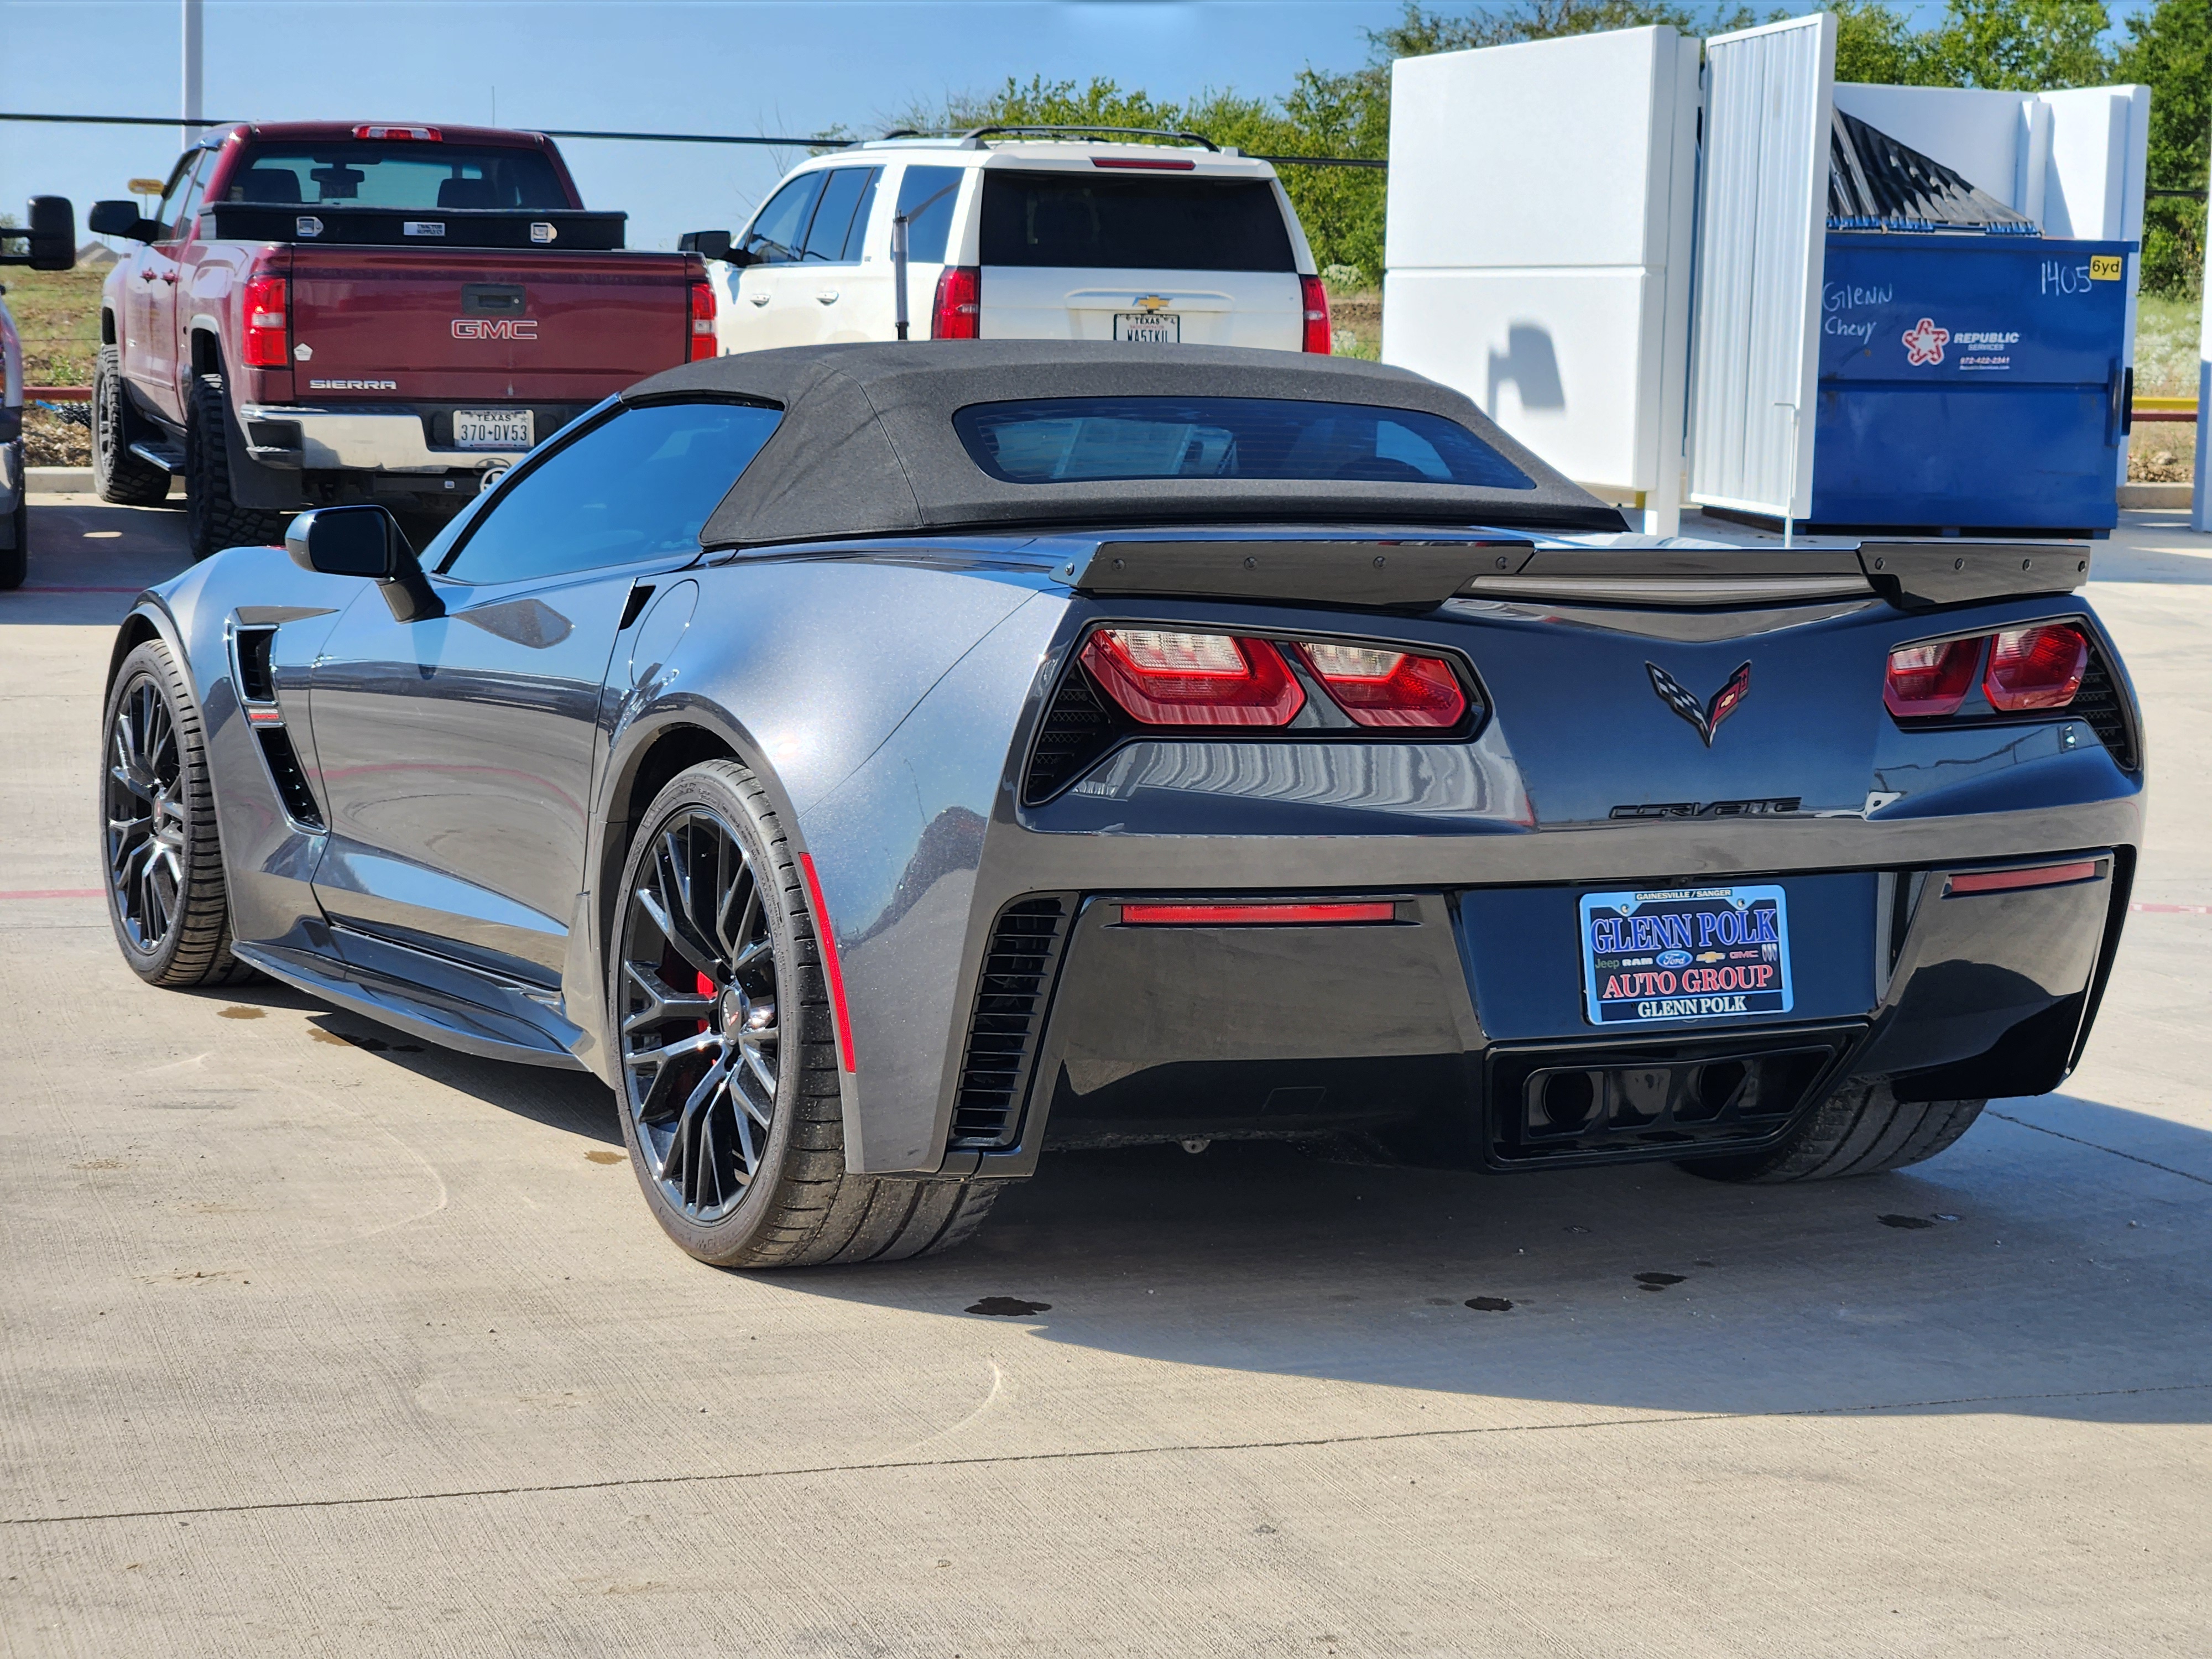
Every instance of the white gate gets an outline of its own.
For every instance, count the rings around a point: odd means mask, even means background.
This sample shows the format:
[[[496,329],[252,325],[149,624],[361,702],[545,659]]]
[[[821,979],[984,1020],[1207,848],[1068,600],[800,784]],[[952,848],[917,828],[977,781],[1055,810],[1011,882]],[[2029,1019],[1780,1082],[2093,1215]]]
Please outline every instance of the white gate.
[[[1832,13],[1821,14],[1712,38],[1705,43],[1708,72],[1688,441],[1688,496],[1699,503],[1784,518],[1803,518],[1809,511],[1836,27]]]

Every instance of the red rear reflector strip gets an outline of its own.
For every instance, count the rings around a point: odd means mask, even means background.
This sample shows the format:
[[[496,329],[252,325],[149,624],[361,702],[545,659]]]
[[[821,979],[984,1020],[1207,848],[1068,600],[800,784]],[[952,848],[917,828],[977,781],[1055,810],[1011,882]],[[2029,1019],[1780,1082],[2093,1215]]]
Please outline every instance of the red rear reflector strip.
[[[1948,894],[1988,892],[2034,888],[2069,883],[2094,878],[2099,866],[2094,860],[2010,871],[1954,873],[1948,878]]]
[[[246,712],[249,722],[252,724],[281,725],[283,721],[283,714],[281,709],[270,708],[249,708]]]
[[[1194,170],[1195,164],[1192,160],[1164,158],[1157,160],[1152,159],[1104,157],[1094,156],[1091,160],[1094,166],[1100,168],[1133,170],[1166,170],[1186,171]]]
[[[848,1073],[856,1073],[856,1062],[841,963],[834,931],[811,855],[801,853],[799,859],[812,908],[818,945],[830,995],[836,1036],[843,1069]]]
[[[1397,909],[1393,901],[1309,903],[1177,904],[1167,903],[1126,903],[1121,906],[1121,921],[1127,925],[1228,926],[1370,923],[1395,921]]]

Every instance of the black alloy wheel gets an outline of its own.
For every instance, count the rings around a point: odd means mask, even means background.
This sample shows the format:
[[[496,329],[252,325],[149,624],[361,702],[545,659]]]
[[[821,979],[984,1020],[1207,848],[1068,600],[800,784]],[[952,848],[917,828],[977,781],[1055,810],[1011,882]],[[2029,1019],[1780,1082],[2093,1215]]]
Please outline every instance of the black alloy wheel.
[[[619,963],[622,1057],[626,1100],[639,1148],[666,1203],[694,1226],[708,1227],[728,1218],[763,1169],[778,1109],[781,1066],[778,970],[769,914],[755,860],[730,823],[708,805],[683,808],[661,820],[629,886]]]
[[[691,1256],[718,1267],[770,1267],[903,1259],[960,1244],[981,1224],[1005,1182],[863,1175],[847,1169],[840,1060],[816,926],[793,849],[758,775],[734,761],[717,759],[679,773],[646,811],[626,860],[608,957],[609,1025],[618,1064],[622,1122],[635,1173],[661,1227]]]
[[[104,730],[100,798],[102,851],[109,914],[119,945],[135,973],[152,984],[176,987],[240,982],[254,972],[231,954],[228,908],[218,830],[198,706],[166,644],[155,639],[141,644],[125,658],[109,690]]]

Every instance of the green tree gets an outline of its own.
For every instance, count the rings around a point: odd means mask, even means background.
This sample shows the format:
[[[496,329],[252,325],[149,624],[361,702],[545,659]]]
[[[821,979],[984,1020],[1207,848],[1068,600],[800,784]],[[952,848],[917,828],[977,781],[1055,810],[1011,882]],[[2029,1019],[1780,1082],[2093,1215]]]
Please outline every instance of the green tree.
[[[2212,0],[2159,0],[2151,11],[2128,19],[2129,38],[2118,54],[2116,73],[2124,81],[2148,85],[2152,90],[2147,178],[2149,188],[2203,191],[2207,185],[2208,147],[2212,147]],[[2197,201],[2154,198],[2147,203],[2142,284],[2149,292],[2192,299],[2201,293],[2205,258],[2207,210],[2201,194]]]
[[[1946,19],[1920,46],[1923,83],[1996,89],[2033,91],[2099,84],[2109,80],[2113,66],[2100,40],[2112,25],[2104,0],[1948,0]]]

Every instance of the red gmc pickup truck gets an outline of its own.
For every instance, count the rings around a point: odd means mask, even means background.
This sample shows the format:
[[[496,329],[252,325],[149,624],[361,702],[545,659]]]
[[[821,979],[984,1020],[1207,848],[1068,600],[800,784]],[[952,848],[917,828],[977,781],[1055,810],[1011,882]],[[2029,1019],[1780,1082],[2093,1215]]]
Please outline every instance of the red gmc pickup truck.
[[[403,514],[443,519],[573,416],[647,374],[716,351],[713,294],[696,255],[622,251],[625,214],[586,210],[555,146],[541,135],[498,130],[387,124],[240,125],[186,151],[172,171],[153,219],[126,200],[95,204],[88,228],[142,244],[106,281],[93,411],[95,479],[105,500],[144,505],[164,498],[173,473],[185,475],[191,550],[198,558],[230,544],[274,539],[289,514],[311,506],[374,500]]]

